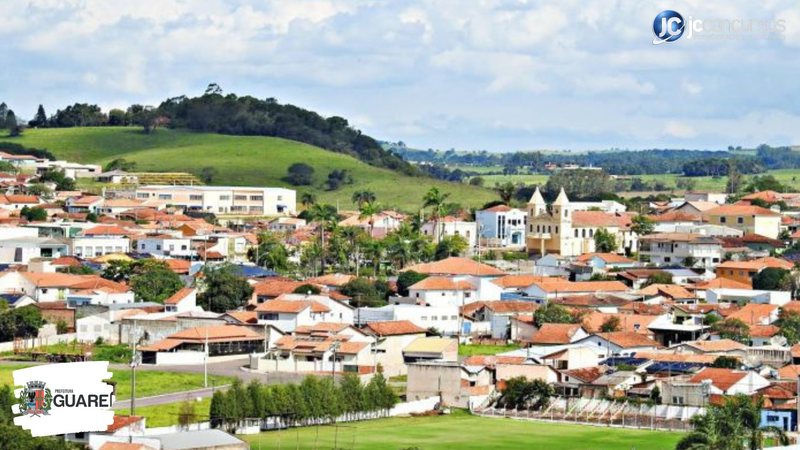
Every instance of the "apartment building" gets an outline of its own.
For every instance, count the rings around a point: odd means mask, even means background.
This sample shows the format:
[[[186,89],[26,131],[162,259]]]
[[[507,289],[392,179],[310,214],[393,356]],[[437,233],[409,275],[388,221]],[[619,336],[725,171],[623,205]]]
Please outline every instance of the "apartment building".
[[[688,258],[694,261],[693,266],[708,268],[712,268],[719,264],[723,256],[722,241],[715,237],[689,233],[658,233],[641,237],[641,243],[640,254],[645,257],[651,262],[659,265],[682,264]]]
[[[218,214],[263,215],[293,215],[296,211],[296,191],[284,188],[221,186],[172,186],[150,185],[137,188],[135,197],[140,200],[160,200],[169,205],[177,206],[193,211],[199,211]]]

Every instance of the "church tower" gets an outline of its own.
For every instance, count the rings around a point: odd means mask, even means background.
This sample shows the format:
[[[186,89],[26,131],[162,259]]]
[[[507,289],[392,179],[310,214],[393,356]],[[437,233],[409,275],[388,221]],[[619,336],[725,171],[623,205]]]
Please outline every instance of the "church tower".
[[[540,217],[546,213],[546,204],[544,199],[540,191],[538,186],[537,186],[528,204],[528,208],[529,218]]]

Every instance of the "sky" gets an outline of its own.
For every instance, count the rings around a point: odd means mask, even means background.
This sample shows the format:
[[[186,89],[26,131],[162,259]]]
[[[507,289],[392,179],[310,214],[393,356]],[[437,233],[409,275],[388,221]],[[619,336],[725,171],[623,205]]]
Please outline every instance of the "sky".
[[[412,0],[390,1],[289,0],[285,1],[167,0],[114,1],[110,0],[1,0],[0,5],[0,98],[21,117],[30,119],[41,102],[49,114],[74,102],[95,103],[106,109],[138,103],[153,106],[174,95],[201,95],[209,82],[217,82],[226,93],[278,99],[328,115],[340,115],[371,136],[420,148],[504,151],[541,149],[672,148],[722,149],[730,145],[800,145],[800,3],[793,1],[554,1]],[[653,20],[665,8],[702,22],[702,31],[669,43],[654,46]],[[738,28],[729,33],[726,23]]]

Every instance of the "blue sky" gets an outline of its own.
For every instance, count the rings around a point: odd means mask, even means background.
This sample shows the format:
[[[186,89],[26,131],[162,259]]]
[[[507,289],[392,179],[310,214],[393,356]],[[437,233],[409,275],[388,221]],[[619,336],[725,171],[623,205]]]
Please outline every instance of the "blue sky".
[[[800,5],[795,1],[736,2],[732,1],[439,1],[309,1],[139,0],[21,1],[0,1],[0,39],[4,63],[0,67],[0,98],[21,116],[29,119],[42,102],[49,113],[76,101],[97,103],[105,109],[134,103],[155,104],[170,96],[201,94],[208,82],[218,82],[224,91],[293,103],[330,115],[341,115],[372,136],[420,147],[493,150],[639,148],[723,148],[729,145],[800,144]],[[666,8],[697,19],[783,22],[782,33],[705,34],[663,45],[653,45],[652,18]]]

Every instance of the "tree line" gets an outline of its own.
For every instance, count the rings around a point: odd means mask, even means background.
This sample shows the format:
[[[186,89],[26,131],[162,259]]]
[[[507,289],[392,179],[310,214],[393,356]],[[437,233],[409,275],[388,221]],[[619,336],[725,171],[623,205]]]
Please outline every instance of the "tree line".
[[[397,397],[388,384],[379,367],[378,372],[364,385],[356,374],[344,374],[337,383],[329,377],[306,376],[300,384],[263,385],[256,379],[245,385],[238,379],[234,380],[231,388],[226,391],[216,391],[213,395],[210,407],[210,425],[215,428],[224,428],[232,432],[246,420],[253,419],[265,420],[270,419],[277,420],[282,427],[308,425],[334,422],[342,418],[346,420],[356,420],[387,415],[389,410],[397,403]]]

